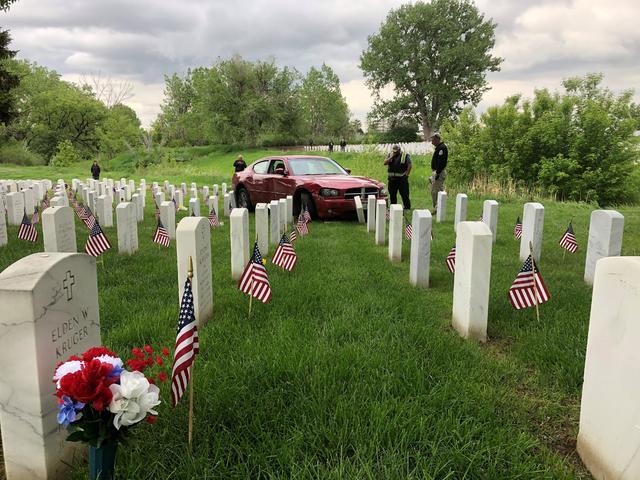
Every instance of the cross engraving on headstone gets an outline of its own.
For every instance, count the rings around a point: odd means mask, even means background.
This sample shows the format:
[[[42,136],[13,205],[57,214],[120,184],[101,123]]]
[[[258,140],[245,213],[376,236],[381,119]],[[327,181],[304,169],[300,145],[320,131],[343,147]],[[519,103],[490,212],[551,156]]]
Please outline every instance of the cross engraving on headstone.
[[[75,278],[71,273],[69,269],[66,273],[66,277],[63,281],[63,287],[67,292],[67,301],[71,301],[73,297],[72,290],[73,285],[75,285]]]

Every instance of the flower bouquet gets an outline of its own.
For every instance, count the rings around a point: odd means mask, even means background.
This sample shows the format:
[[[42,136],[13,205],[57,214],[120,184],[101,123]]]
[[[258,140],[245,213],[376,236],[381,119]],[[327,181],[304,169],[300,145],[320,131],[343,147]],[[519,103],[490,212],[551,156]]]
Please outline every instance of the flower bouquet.
[[[56,384],[56,395],[58,399],[58,422],[69,430],[68,441],[87,443],[90,447],[90,479],[95,480],[112,479],[115,462],[115,455],[117,443],[126,439],[129,428],[146,419],[150,423],[154,423],[157,415],[156,407],[160,404],[160,391],[153,377],[144,375],[145,370],[164,363],[160,355],[154,357],[153,350],[147,345],[144,349],[146,353],[139,349],[133,349],[134,358],[127,361],[132,371],[125,370],[121,359],[114,353],[104,347],[95,347],[88,350],[80,357],[73,356],[56,368],[53,379]],[[160,381],[166,380],[166,373],[161,371],[158,377]],[[163,356],[168,356],[168,349],[162,349]]]

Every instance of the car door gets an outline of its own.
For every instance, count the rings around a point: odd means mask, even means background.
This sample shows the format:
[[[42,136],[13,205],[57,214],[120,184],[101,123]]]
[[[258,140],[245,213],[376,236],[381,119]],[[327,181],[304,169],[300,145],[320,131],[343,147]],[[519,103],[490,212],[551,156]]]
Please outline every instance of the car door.
[[[274,199],[284,198],[288,195],[292,195],[295,187],[295,179],[286,159],[280,158],[275,158],[270,166],[273,170],[272,185],[272,190],[274,193]],[[278,168],[284,168],[285,176],[279,173],[275,173]]]
[[[257,203],[266,202],[269,195],[268,174],[268,170],[272,159],[267,158],[255,163],[252,168],[252,185],[247,187],[249,191],[251,200],[254,205]]]

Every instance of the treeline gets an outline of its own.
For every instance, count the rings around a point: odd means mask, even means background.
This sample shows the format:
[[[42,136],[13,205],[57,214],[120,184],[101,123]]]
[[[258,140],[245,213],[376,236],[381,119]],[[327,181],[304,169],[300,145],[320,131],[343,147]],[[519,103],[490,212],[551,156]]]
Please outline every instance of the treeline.
[[[57,72],[27,61],[7,60],[4,67],[19,78],[19,84],[10,91],[13,113],[9,122],[0,124],[0,161],[30,165],[45,163],[63,165],[77,160],[96,157],[110,158],[123,151],[140,145],[143,132],[137,114],[129,107],[118,103],[109,106],[103,102],[87,83],[80,86],[62,80]]]
[[[509,179],[526,188],[539,189],[562,200],[592,201],[604,205],[622,202],[638,202],[640,191],[639,143],[634,135],[639,126],[640,110],[632,101],[633,91],[627,91],[617,95],[601,85],[603,75],[589,74],[584,77],[567,79],[563,83],[564,93],[552,93],[546,89],[536,90],[533,100],[523,100],[519,94],[507,98],[503,105],[491,107],[478,118],[472,108],[465,108],[456,120],[443,126],[444,137],[449,145],[451,162],[448,170],[453,182],[470,182],[477,176],[487,177],[500,182]]]
[[[360,129],[359,121],[350,122],[348,106],[341,92],[339,79],[330,67],[324,64],[319,68],[312,67],[305,76],[288,67],[278,67],[274,61],[249,61],[237,56],[228,59],[222,59],[209,67],[200,67],[189,71],[183,77],[176,74],[165,77],[165,97],[160,114],[152,126],[153,137],[156,142],[169,146],[203,145],[208,144],[241,144],[251,146],[263,146],[297,144],[310,142],[323,143],[331,139],[336,143],[342,136],[351,137]]]

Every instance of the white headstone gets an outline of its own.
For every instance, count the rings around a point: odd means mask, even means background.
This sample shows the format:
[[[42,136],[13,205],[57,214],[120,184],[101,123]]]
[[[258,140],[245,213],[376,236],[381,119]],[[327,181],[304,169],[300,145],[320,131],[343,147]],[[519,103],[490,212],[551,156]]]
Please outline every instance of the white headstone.
[[[292,195],[288,195],[286,196],[287,210],[287,222],[290,223],[294,221],[293,216],[293,197]]]
[[[378,245],[385,245],[386,228],[386,204],[385,200],[378,200],[376,206],[376,219],[375,242]]]
[[[180,208],[184,207],[184,195],[182,190],[176,190],[174,196],[177,206]]]
[[[203,202],[206,202],[209,196],[209,187],[207,186],[203,186]]]
[[[371,233],[375,232],[376,220],[376,197],[373,195],[369,195],[367,198],[367,233]]]
[[[212,271],[210,229],[210,225],[206,217],[185,217],[179,223],[176,230],[176,244],[178,271],[179,299],[181,300],[188,271],[188,258],[192,256],[193,266],[193,276],[192,283],[195,318],[200,326],[212,317],[213,311]]]
[[[288,217],[288,210],[287,203],[286,199],[279,199],[279,206],[280,210],[279,213],[279,217],[281,225],[281,232],[284,232],[286,230],[285,226],[289,221],[290,223],[290,217]]]
[[[42,224],[44,248],[44,252],[66,252],[77,253],[77,246],[74,219],[74,214],[72,208],[63,206],[59,207],[51,206],[43,211],[42,216]]]
[[[173,202],[167,201],[161,203],[160,208],[160,218],[163,225],[167,231],[168,235],[170,239],[175,239],[176,234],[175,232],[176,228],[175,221],[176,216],[175,213],[175,208]]]
[[[389,235],[389,240],[388,253],[390,261],[401,261],[402,255],[402,243],[404,231],[403,224],[403,206],[398,204],[394,204],[390,206]]]
[[[493,200],[485,200],[483,203],[483,208],[482,219],[485,224],[489,227],[492,233],[493,239],[493,243],[496,244],[497,233],[498,217],[499,205],[497,201]]]
[[[164,193],[159,191],[154,196],[154,200],[157,205],[159,205],[164,201],[165,201]]]
[[[532,242],[533,248],[533,256],[537,263],[540,259],[542,246],[544,219],[544,208],[542,204],[534,202],[529,202],[524,205],[524,209],[522,225],[522,233],[520,247],[520,260],[524,262],[530,254],[530,247],[529,242]]]
[[[235,207],[236,209],[236,198],[235,193],[233,190],[229,192],[230,200],[230,210],[233,210]]]
[[[197,217],[201,216],[200,205],[199,199],[197,198],[191,198],[189,201],[189,215],[193,215]]]
[[[430,264],[431,231],[432,227],[432,216],[428,210],[414,210],[412,218],[412,232],[410,262],[410,282],[412,285],[429,288]]]
[[[118,248],[120,253],[134,254],[138,249],[138,243],[137,220],[136,206],[130,202],[124,202],[117,205],[116,210],[117,233],[118,239]]]
[[[197,188],[191,188],[190,193],[191,191],[191,195],[190,198],[198,198],[198,193]]]
[[[245,208],[236,208],[231,212],[230,219],[230,231],[231,253],[231,275],[233,280],[239,280],[245,267],[249,260],[249,227],[248,210]]]
[[[467,210],[468,198],[466,194],[460,193],[456,197],[456,201],[454,223],[454,231],[458,232],[457,231],[457,225],[461,222],[466,221],[467,214]]]
[[[24,197],[21,192],[11,192],[5,196],[5,206],[7,210],[8,220],[8,225],[20,225],[22,221],[25,210]]]
[[[365,223],[365,219],[363,205],[360,196],[356,196],[355,199],[355,203],[357,216],[359,223],[363,224]]]
[[[593,284],[596,267],[596,263],[602,258],[615,256],[619,256],[621,252],[624,224],[624,217],[618,212],[614,210],[595,210],[591,214],[585,267],[584,280],[589,284]]]
[[[5,212],[3,208],[0,208],[0,247],[6,245],[8,242],[7,225]]]
[[[613,257],[600,259],[596,264],[584,371],[577,450],[584,463],[595,479],[602,480],[608,479],[635,480],[640,478],[640,429],[640,385],[637,380],[640,376],[640,323],[637,318],[640,307],[640,257]]]
[[[221,188],[222,193],[223,197],[224,197],[224,196],[227,192],[227,185],[226,183],[222,183]]]
[[[136,216],[137,222],[143,222],[144,218],[144,208],[141,195],[137,193],[136,193],[132,195],[131,203],[135,204],[136,210]]]
[[[258,203],[255,207],[255,228],[257,237],[258,247],[262,256],[264,257],[268,254],[269,238],[269,220],[267,204],[265,203]]]
[[[35,194],[32,189],[23,189],[22,193],[24,198],[24,207],[26,211],[27,215],[31,216],[34,212],[34,210],[36,203]],[[21,218],[22,220],[22,215]]]
[[[217,184],[214,184],[213,187],[213,192],[212,192],[214,196],[218,196],[218,193],[219,189]]]
[[[491,231],[487,225],[482,222],[464,222],[459,223],[456,240],[456,251],[454,280],[452,325],[462,337],[486,342],[491,265],[492,246],[493,244]]]
[[[113,214],[111,201],[111,197],[104,195],[102,195],[97,198],[97,213],[100,224],[103,227],[113,227]]]
[[[279,203],[276,199],[270,202],[269,208],[270,222],[269,226],[270,242],[272,245],[276,245],[280,242],[281,234],[280,228],[281,224],[279,217]]]
[[[71,465],[82,457],[82,449],[75,443],[65,441],[68,432],[59,426],[56,417],[58,412],[55,388],[52,378],[56,365],[72,355],[79,355],[91,347],[101,345],[96,266],[94,258],[85,254],[63,253],[36,253],[23,258],[0,273],[0,362],[3,372],[0,382],[0,422],[6,479],[47,480],[69,478]],[[19,358],[19,369],[15,366]]]
[[[230,215],[231,209],[231,202],[230,195],[229,193],[225,193],[223,199],[224,197],[224,216],[228,217]]]
[[[446,219],[447,194],[445,191],[439,191],[437,197],[436,223],[443,223]]]

